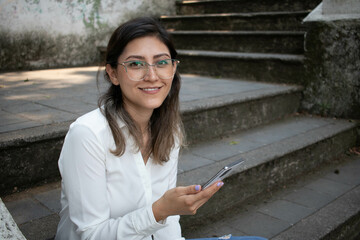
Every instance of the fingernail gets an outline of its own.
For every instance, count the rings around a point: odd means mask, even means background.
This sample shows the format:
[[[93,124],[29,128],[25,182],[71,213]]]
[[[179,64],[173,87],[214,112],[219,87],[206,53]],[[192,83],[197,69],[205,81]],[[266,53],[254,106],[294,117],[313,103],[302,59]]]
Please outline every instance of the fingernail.
[[[222,182],[218,182],[217,185],[219,187],[223,186],[224,183]]]
[[[196,191],[199,191],[200,189],[200,185],[196,185],[195,188]]]

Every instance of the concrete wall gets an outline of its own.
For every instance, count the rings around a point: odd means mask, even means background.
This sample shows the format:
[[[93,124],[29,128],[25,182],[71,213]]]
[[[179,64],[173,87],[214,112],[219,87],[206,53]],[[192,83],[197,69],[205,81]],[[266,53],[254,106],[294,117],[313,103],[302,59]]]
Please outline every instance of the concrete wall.
[[[306,87],[304,93],[303,108],[312,113],[330,116],[360,119],[360,1],[356,0],[325,0],[304,20],[304,24],[307,26],[308,30],[305,37],[305,51]]]
[[[344,14],[348,15],[349,14],[359,14],[360,12],[360,1],[358,0],[324,0],[323,3],[323,14],[326,15],[336,14],[336,15],[340,14]]]
[[[175,0],[52,0],[0,0],[0,71],[24,69],[45,68],[86,65],[99,61],[99,55],[98,46],[107,41],[112,31],[121,23],[129,19],[140,16],[155,16],[171,14],[175,12]]]

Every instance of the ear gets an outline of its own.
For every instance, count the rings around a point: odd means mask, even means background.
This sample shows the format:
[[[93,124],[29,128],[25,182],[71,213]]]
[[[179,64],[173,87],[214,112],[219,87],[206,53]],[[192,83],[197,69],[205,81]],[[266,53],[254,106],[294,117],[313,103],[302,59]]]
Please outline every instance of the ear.
[[[115,85],[119,85],[119,82],[117,78],[117,74],[116,69],[112,68],[113,67],[109,64],[106,64],[106,71],[110,78],[111,82]]]

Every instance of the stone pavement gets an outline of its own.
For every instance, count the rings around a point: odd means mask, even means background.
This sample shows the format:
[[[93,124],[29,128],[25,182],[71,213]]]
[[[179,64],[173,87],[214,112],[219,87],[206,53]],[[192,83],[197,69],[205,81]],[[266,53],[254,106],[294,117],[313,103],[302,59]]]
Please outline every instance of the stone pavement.
[[[100,84],[97,86],[96,76],[98,71],[98,67],[83,67],[81,68],[55,69],[35,71],[19,72],[10,72],[0,74],[0,133],[39,126],[49,124],[74,120],[79,116],[96,108],[98,96],[103,92],[107,85],[103,80],[103,72],[99,74]],[[277,85],[273,85],[250,82],[219,79],[188,75],[182,75],[183,83],[180,95],[180,101],[183,103],[206,98],[215,97],[237,93],[261,90],[268,90],[275,89]]]
[[[322,171],[300,179],[295,183],[290,184],[277,191],[269,192],[266,196],[246,202],[237,208],[233,208],[220,216],[217,216],[218,220],[210,219],[208,224],[192,229],[183,229],[184,234],[187,238],[210,237],[220,236],[231,233],[235,236],[254,235],[261,236],[271,239],[319,239],[314,236],[323,236],[333,229],[341,221],[360,211],[360,156],[346,156],[339,162],[335,162]],[[56,182],[7,196],[3,200],[9,211],[25,236],[29,240],[42,240],[51,239],[55,233],[57,224],[59,220],[58,213],[60,209],[60,183]],[[319,214],[321,218],[326,221],[319,221]],[[308,238],[303,238],[305,233]]]

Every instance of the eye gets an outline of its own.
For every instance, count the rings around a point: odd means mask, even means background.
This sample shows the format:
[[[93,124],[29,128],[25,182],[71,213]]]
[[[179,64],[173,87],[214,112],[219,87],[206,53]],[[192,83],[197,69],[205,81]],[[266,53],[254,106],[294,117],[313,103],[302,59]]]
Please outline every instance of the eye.
[[[164,59],[166,60],[161,60],[156,63],[157,66],[160,67],[164,67],[170,64],[171,62],[171,60],[169,59]]]
[[[146,64],[144,62],[140,61],[131,61],[127,63],[127,67],[132,68],[141,68],[145,67]]]

